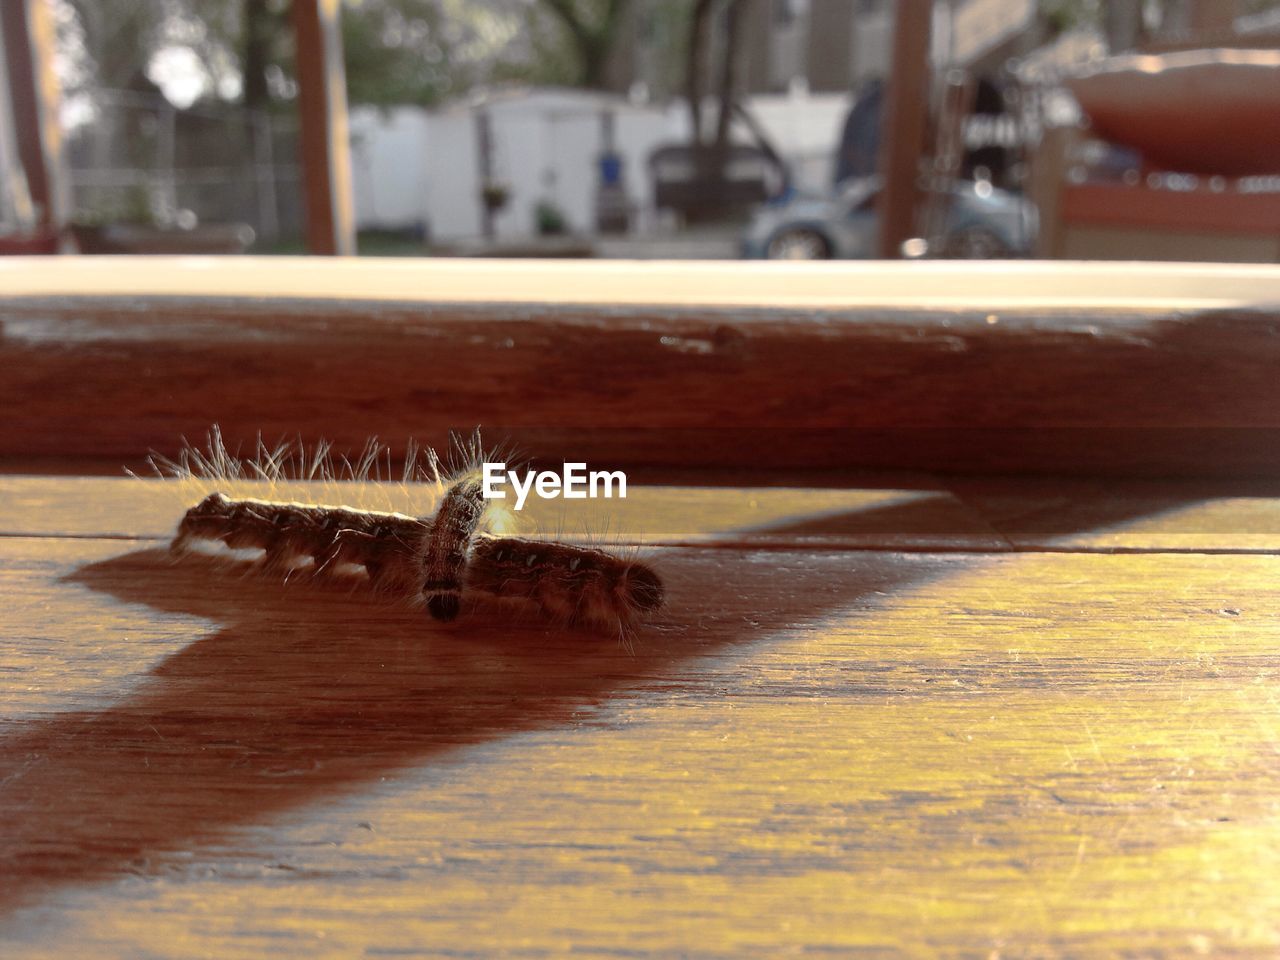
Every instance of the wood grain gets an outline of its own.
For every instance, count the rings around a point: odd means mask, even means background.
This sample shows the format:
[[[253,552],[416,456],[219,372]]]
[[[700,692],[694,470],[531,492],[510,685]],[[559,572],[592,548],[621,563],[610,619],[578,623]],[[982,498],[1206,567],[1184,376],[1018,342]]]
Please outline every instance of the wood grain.
[[[59,536],[0,539],[0,691],[0,938],[6,957],[256,956],[268,951],[343,956],[1046,956],[1273,956],[1280,947],[1279,675],[1280,555],[927,552],[815,549],[779,533],[764,545],[651,547],[671,603],[629,654],[614,643],[481,609],[446,629],[357,591],[271,583],[194,563],[174,564],[151,544]],[[164,514],[147,485],[109,490],[119,512],[134,506],[146,531]],[[43,511],[66,518],[95,497],[98,480],[47,492]],[[841,527],[845,514],[797,496],[788,525]],[[1084,527],[1083,490],[1067,510]]]
[[[262,260],[211,271],[196,260],[120,265],[118,278],[75,263],[59,264],[57,280],[0,271],[9,298],[0,306],[0,403],[23,414],[0,421],[0,458],[58,457],[135,465],[149,448],[171,453],[218,422],[233,444],[298,435],[357,450],[370,435],[442,445],[449,429],[482,425],[543,460],[583,459],[616,467],[867,467],[959,472],[1142,475],[1274,475],[1280,464],[1280,402],[1274,372],[1280,360],[1280,270],[1189,268],[1185,278],[1160,269],[1115,271],[984,266],[969,276],[949,264],[877,280],[867,268],[847,265],[782,273],[743,265],[618,267],[543,265],[373,267],[339,262],[322,271]]]
[[[951,492],[1014,549],[1053,550],[1236,552],[1280,552],[1280,485],[1274,480],[1216,482],[1131,479],[1098,479],[1024,478],[1020,479],[954,478],[947,482]]]

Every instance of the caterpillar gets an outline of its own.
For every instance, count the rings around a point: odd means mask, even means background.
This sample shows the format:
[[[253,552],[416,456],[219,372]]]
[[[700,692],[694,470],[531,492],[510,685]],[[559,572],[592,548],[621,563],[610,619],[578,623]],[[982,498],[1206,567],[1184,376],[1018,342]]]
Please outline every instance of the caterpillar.
[[[615,633],[627,643],[641,620],[664,605],[664,587],[658,574],[646,564],[592,547],[503,535],[510,517],[485,498],[477,470],[485,458],[476,433],[468,444],[454,443],[454,451],[463,466],[447,469],[429,448],[424,469],[406,462],[405,481],[432,480],[444,490],[435,513],[428,516],[246,497],[234,498],[217,489],[185,512],[169,548],[176,557],[198,550],[202,543],[220,543],[233,550],[258,550],[257,564],[267,573],[286,578],[300,573],[321,580],[361,567],[373,590],[423,603],[432,618],[449,622],[458,616],[464,591],[489,597],[527,601],[552,621]],[[326,463],[328,452],[307,455],[300,445],[281,445],[268,451],[259,441],[258,455],[246,465],[228,453],[216,429],[210,432],[207,454],[188,447],[177,462],[153,456],[152,467],[161,475],[232,484],[248,476],[273,483],[287,479],[285,464],[301,463],[305,479],[333,479],[334,473]],[[385,449],[373,442],[354,464],[344,459],[350,479],[374,477]]]
[[[430,526],[429,534],[423,539],[422,564],[424,575],[423,590],[428,611],[436,619],[450,621],[456,617],[460,608],[461,582],[470,546],[483,517],[485,506],[482,483],[474,477],[466,477],[451,486],[444,497]]]

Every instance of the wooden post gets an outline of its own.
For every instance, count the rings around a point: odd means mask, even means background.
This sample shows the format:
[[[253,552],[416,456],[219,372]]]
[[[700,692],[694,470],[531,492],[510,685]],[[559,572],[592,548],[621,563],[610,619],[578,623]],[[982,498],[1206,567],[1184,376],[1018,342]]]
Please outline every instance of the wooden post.
[[[899,0],[896,11],[893,44],[893,56],[881,126],[881,149],[879,162],[883,185],[879,203],[880,234],[879,255],[886,259],[900,258],[902,243],[915,235],[915,215],[918,197],[919,162],[924,146],[929,94],[929,49],[933,3],[929,0]]]
[[[297,73],[301,127],[300,146],[305,198],[307,247],[311,253],[325,255],[352,255],[356,252],[350,164],[345,79],[339,23],[339,0],[294,0],[292,8],[297,51]]]
[[[1057,259],[1062,257],[1065,244],[1062,217],[1062,202],[1070,163],[1079,134],[1078,127],[1050,126],[1045,129],[1038,147],[1031,154],[1027,193],[1038,212],[1038,231],[1035,247],[1035,256],[1041,259]]]
[[[59,98],[57,81],[52,69],[54,39],[53,26],[46,0],[8,0],[0,5],[0,31],[3,35],[4,51],[18,155],[24,171],[39,226],[50,232],[59,230],[68,216],[68,198],[62,164],[61,138],[58,113]]]

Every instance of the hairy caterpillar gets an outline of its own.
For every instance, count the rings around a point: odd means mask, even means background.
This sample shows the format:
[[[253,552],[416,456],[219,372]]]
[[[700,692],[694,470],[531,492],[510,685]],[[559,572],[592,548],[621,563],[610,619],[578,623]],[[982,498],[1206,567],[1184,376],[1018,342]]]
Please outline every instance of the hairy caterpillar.
[[[530,601],[545,615],[560,622],[614,632],[626,640],[643,617],[663,605],[661,578],[646,564],[591,547],[500,535],[509,518],[484,498],[477,470],[485,458],[477,435],[467,444],[454,444],[464,464],[448,473],[432,451],[427,450],[424,470],[406,462],[405,481],[431,480],[444,490],[434,515],[417,517],[406,514],[245,497],[236,499],[216,490],[185,512],[170,548],[177,555],[194,550],[200,542],[219,542],[232,549],[260,549],[262,570],[285,577],[307,569],[309,577],[326,578],[348,568],[362,568],[376,591],[421,601],[434,618],[448,622],[459,614],[463,589],[484,595]],[[245,465],[229,454],[216,430],[210,433],[208,454],[188,449],[178,462],[153,457],[153,466],[160,475],[198,478],[214,483],[254,478],[273,483],[287,478],[285,464],[300,463],[306,479],[333,479],[324,454],[306,456],[300,446],[284,445],[268,451],[260,442],[258,456]],[[385,449],[372,443],[354,465],[344,460],[351,480],[369,477]]]
[[[422,587],[428,610],[437,620],[452,621],[459,612],[463,576],[471,543],[481,522],[485,509],[482,484],[475,477],[464,477],[449,488],[432,522],[422,550],[423,583]]]

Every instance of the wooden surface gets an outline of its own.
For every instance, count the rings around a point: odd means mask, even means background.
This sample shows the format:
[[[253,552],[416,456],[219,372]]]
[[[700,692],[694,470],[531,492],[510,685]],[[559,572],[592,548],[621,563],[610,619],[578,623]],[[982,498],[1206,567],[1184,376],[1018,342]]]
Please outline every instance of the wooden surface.
[[[40,260],[0,267],[0,405],[22,414],[0,420],[0,459],[97,459],[113,472],[151,448],[174,454],[183,435],[197,441],[217,422],[232,444],[299,435],[357,450],[369,435],[441,445],[450,428],[484,427],[547,462],[565,458],[654,471],[675,467],[862,467],[992,473],[1275,476],[1280,463],[1280,268],[1112,264],[635,264],[313,261],[138,258],[105,262]]]
[[[7,958],[164,956],[461,957],[653,956],[1272,957],[1280,950],[1280,655],[1280,500],[1264,484],[942,481],[919,475],[878,475],[812,487],[645,487],[611,512],[669,582],[669,607],[627,653],[617,644],[480,609],[448,628],[355,590],[269,583],[196,562],[173,564],[161,548],[191,492],[131,480],[0,478],[0,952]],[[545,514],[534,522],[572,528],[579,518]]]

